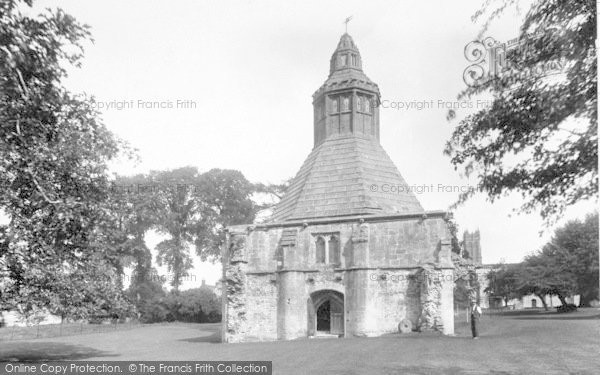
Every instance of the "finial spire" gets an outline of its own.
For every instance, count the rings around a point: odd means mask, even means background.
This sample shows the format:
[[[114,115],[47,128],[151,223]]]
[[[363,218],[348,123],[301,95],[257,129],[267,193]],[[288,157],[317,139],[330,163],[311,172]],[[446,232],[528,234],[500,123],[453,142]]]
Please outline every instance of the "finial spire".
[[[350,16],[346,18],[344,22],[345,24],[345,31],[347,34],[348,28],[348,23],[352,20],[353,16]]]

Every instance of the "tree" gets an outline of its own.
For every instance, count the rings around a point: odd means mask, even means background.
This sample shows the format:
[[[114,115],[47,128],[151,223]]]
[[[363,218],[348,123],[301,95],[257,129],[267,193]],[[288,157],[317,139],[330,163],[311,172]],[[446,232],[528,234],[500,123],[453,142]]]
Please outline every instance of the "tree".
[[[160,205],[159,192],[146,175],[141,174],[133,176],[117,176],[111,187],[111,198],[112,208],[117,216],[118,228],[127,237],[122,243],[122,253],[126,255],[121,258],[118,267],[122,272],[123,268],[135,263],[132,278],[132,284],[143,283],[155,273],[152,267],[152,254],[146,245],[144,237],[147,232],[158,224],[159,220]]]
[[[533,272],[530,268],[532,262],[530,258],[529,264],[518,264],[513,272],[514,282],[512,287],[514,295],[520,298],[532,294],[536,296],[540,299],[545,310],[548,311],[547,303],[545,297],[548,295],[552,295],[556,294],[554,290],[551,286],[544,282],[543,279],[539,279],[539,276],[537,272]]]
[[[510,265],[500,264],[487,273],[486,277],[488,285],[484,290],[484,292],[496,297],[499,297],[503,299],[505,306],[507,306],[509,300],[517,296],[517,286],[516,288],[518,270],[515,265]]]
[[[130,300],[134,302],[138,312],[140,321],[148,323],[160,322],[166,320],[169,311],[164,302],[166,295],[162,280],[155,272],[150,272],[147,277],[134,279],[127,291]]]
[[[124,310],[125,301],[115,274],[115,260],[121,256],[119,243],[123,238],[116,228],[113,213],[108,203],[109,187],[107,162],[117,157],[123,146],[102,124],[97,113],[86,100],[78,98],[61,85],[66,73],[64,63],[79,66],[83,53],[83,43],[90,38],[89,29],[61,10],[48,11],[36,17],[25,16],[18,10],[23,6],[31,6],[31,1],[1,1],[0,8],[0,208],[9,218],[9,222],[0,232],[0,269],[1,287],[0,310],[18,309],[27,314],[46,309],[58,312],[63,316],[86,317],[101,308]]]
[[[478,188],[462,194],[457,204],[463,203],[478,191],[483,192],[492,201],[511,192],[520,193],[525,201],[520,210],[525,213],[538,209],[547,222],[555,221],[567,206],[583,200],[594,199],[598,195],[597,81],[596,34],[596,3],[591,0],[538,0],[530,8],[521,29],[521,37],[526,48],[517,48],[507,51],[506,59],[512,66],[501,74],[467,88],[458,95],[458,100],[467,99],[486,93],[493,97],[492,105],[462,119],[454,131],[444,150],[457,170],[461,168],[466,175],[475,175],[478,181]],[[495,10],[491,7],[493,3],[488,0],[474,18],[479,18],[490,9],[491,15],[481,33],[486,30],[488,24],[517,0],[504,0]],[[549,77],[537,74],[521,74],[515,80],[515,74],[534,71],[544,64],[563,67],[562,74]],[[453,119],[455,114],[452,110],[447,118]]]
[[[203,287],[199,288],[189,289],[179,293],[178,297],[177,309],[173,312],[178,320],[192,322],[214,322],[220,320],[220,316],[221,308],[219,300],[212,290]]]
[[[506,301],[511,298],[534,294],[540,299],[546,310],[548,309],[545,299],[545,295],[554,295],[559,298],[563,306],[567,305],[566,298],[575,294],[580,294],[580,306],[589,306],[591,301],[598,297],[599,272],[598,245],[598,212],[586,216],[584,221],[576,220],[570,221],[556,230],[552,240],[545,245],[540,251],[526,257],[521,264],[502,266],[490,272],[487,277],[489,286],[484,290],[489,293],[503,297]]]
[[[541,251],[536,254],[526,257],[524,263],[524,268],[521,274],[521,278],[519,288],[524,291],[528,289],[537,290],[544,294],[555,295],[559,298],[563,306],[567,306],[566,297],[575,294],[575,281],[572,273],[569,272],[568,265],[561,264],[559,258],[554,256],[552,246],[545,246]]]
[[[232,225],[252,223],[259,208],[251,199],[252,194],[256,192],[256,185],[250,183],[240,171],[213,169],[200,176],[198,185],[195,190],[196,198],[202,202],[202,231],[197,238],[196,245],[196,251],[202,260],[220,260],[220,250],[225,240],[225,227]]]
[[[263,193],[273,198],[273,202],[266,202],[258,206],[259,210],[271,208],[276,205],[278,201],[282,199],[290,185],[293,179],[294,178],[289,178],[278,184],[272,184],[254,183],[254,189],[256,193]]]
[[[586,216],[584,220],[572,220],[556,230],[552,239],[543,249],[539,256],[550,258],[555,266],[555,272],[564,278],[564,282],[569,285],[569,289],[574,294],[580,294],[580,306],[589,306],[591,301],[598,298],[599,272],[598,212]]]
[[[194,167],[185,167],[168,171],[155,171],[150,174],[149,180],[158,187],[159,192],[158,197],[160,206],[156,228],[160,234],[167,235],[169,238],[163,240],[155,247],[158,252],[156,259],[159,265],[166,264],[173,276],[170,284],[177,290],[181,284],[183,278],[192,267],[192,260],[189,253],[189,247],[196,239],[202,229],[201,202],[197,199],[193,191],[198,181],[198,170]]]
[[[169,237],[158,244],[156,248],[158,250],[157,261],[159,265],[166,264],[173,275],[171,284],[176,290],[180,286],[181,280],[192,267],[192,262],[189,252],[189,247],[194,245],[196,252],[202,260],[217,260],[220,256],[220,249],[225,239],[224,229],[230,225],[252,222],[256,211],[256,206],[250,198],[255,189],[239,171],[214,169],[200,174],[195,167],[185,167],[168,171],[155,171],[150,174],[149,180],[158,187],[158,197],[160,206],[156,228],[158,232]]]

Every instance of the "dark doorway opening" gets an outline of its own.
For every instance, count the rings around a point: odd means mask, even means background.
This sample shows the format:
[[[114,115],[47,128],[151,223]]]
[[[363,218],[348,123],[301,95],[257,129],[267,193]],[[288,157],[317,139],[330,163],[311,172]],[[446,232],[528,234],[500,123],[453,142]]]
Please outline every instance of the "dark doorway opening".
[[[344,337],[344,298],[342,293],[331,290],[321,290],[311,294],[307,302],[308,312],[308,336],[318,336],[323,337],[331,336]]]
[[[330,302],[331,301],[327,300],[320,305],[317,310],[317,331],[325,331],[329,332],[331,329],[331,313]]]

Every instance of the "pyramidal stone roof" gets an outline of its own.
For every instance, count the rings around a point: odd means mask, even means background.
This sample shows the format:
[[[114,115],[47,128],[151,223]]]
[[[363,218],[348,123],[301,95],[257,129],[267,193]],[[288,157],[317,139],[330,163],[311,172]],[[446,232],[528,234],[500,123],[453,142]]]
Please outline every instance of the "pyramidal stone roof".
[[[276,207],[272,216],[272,221],[280,221],[340,216],[424,212],[424,210],[390,158],[378,142],[374,139],[356,136],[340,136],[327,139],[311,152],[295,177],[285,195]]]
[[[424,212],[423,208],[379,142],[379,88],[362,73],[362,61],[355,43],[348,34],[343,34],[332,57],[329,77],[313,96],[313,103],[315,107],[315,146],[292,181],[282,200],[277,205],[268,221],[275,222],[359,215],[377,215]],[[365,106],[365,99],[373,103],[371,107]],[[350,105],[341,106],[342,101]]]

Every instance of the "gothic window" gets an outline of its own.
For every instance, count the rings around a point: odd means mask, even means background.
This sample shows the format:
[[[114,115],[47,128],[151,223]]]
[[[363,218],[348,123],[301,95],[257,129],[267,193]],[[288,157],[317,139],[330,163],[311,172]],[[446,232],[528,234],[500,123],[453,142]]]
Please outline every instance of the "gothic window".
[[[342,66],[346,66],[347,64],[347,55],[340,55],[340,65]]]
[[[349,104],[350,102],[348,97],[344,97],[343,99],[342,106],[342,111],[349,111]]]
[[[371,111],[370,104],[370,100],[367,98],[365,98],[364,103],[364,110],[366,113],[370,113]]]
[[[337,113],[338,111],[338,100],[337,98],[333,98],[332,101],[332,113]]]
[[[328,244],[329,261],[328,262],[329,264],[338,265],[340,262],[340,249],[339,242],[338,238],[334,235],[329,239]]]
[[[339,233],[329,233],[325,234],[321,234],[316,237],[315,243],[316,247],[315,258],[317,264],[322,264],[335,266],[339,266],[341,263],[341,259],[340,244]]]
[[[319,236],[316,241],[316,259],[317,263],[325,263],[326,261],[326,245],[325,241],[323,237]]]

